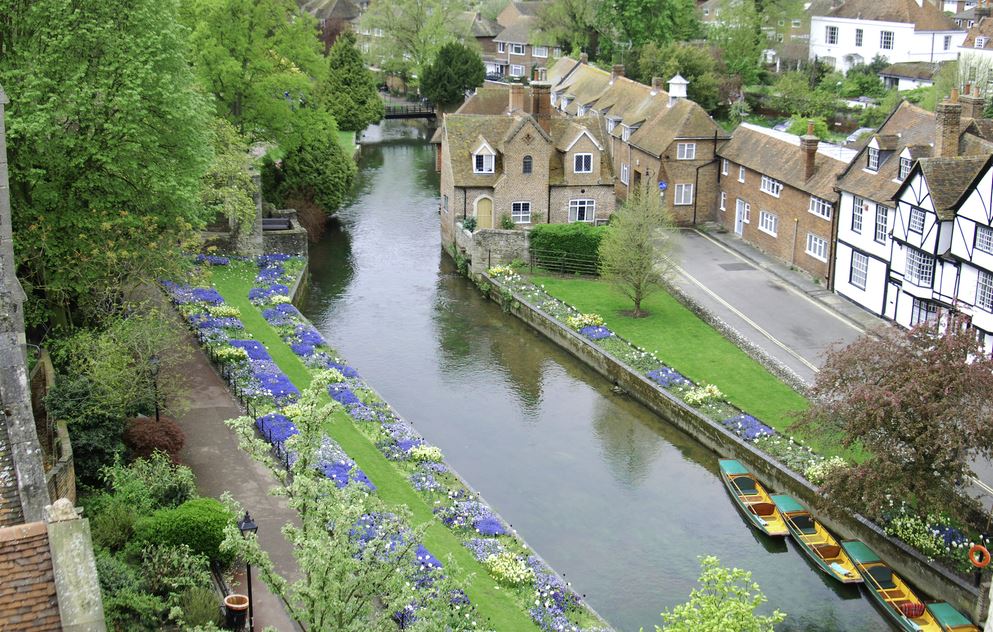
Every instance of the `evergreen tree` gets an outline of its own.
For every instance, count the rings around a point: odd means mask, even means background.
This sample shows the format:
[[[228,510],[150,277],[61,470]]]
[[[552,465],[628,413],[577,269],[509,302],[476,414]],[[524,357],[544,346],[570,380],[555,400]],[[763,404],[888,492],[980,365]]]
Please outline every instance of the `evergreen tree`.
[[[93,314],[117,303],[130,287],[170,272],[181,260],[177,246],[204,224],[206,213],[200,199],[201,180],[212,158],[209,137],[209,106],[198,93],[186,54],[189,48],[188,33],[178,20],[178,0],[40,0],[30,3],[0,0],[0,14],[17,19],[0,21],[0,79],[11,100],[8,116],[13,222],[22,281],[29,296],[27,320],[37,325],[50,319],[69,324],[82,313]]]
[[[337,139],[337,131],[333,121],[323,121],[321,125],[313,128],[297,147],[286,153],[278,164],[269,157],[263,165],[263,186],[268,200],[280,204],[287,199],[302,199],[316,203],[328,214],[333,213],[342,203],[351,189],[357,169],[355,163],[344,151]]]
[[[485,77],[485,68],[479,53],[465,45],[457,42],[450,42],[441,48],[433,62],[424,69],[421,84],[422,92],[434,103],[440,106],[454,105],[462,102],[467,92],[483,84]]]
[[[340,130],[359,131],[371,124],[378,122],[384,115],[384,104],[378,93],[375,79],[366,66],[357,48],[355,35],[349,30],[339,36],[329,53],[329,68],[322,92],[322,102],[335,119]]]

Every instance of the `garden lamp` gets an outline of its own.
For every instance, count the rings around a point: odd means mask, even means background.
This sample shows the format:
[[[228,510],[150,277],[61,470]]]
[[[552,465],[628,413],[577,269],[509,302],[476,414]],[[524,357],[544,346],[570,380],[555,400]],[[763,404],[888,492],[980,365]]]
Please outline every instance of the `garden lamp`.
[[[249,628],[250,632],[254,631],[252,586],[251,567],[250,562],[246,562],[246,575],[249,603]],[[251,517],[247,510],[243,517],[238,523],[238,527],[244,538],[250,533],[255,534],[258,530],[258,526]]]

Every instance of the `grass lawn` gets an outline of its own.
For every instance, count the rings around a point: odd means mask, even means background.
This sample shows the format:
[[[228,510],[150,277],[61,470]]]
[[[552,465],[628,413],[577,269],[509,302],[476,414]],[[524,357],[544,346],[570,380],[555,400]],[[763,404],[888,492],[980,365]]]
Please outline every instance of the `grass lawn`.
[[[352,131],[345,131],[339,130],[337,133],[339,143],[350,158],[354,156],[356,148],[356,133]]]
[[[598,279],[533,276],[532,280],[554,296],[586,313],[597,313],[605,319],[607,327],[633,343],[655,354],[661,360],[695,382],[716,384],[731,403],[780,431],[784,431],[792,421],[794,412],[805,409],[808,403],[804,397],[785,384],[663,290],[652,294],[642,305],[651,315],[636,319],[621,313],[632,309],[632,303],[607,283]],[[824,455],[837,454],[838,450],[811,441],[811,447]]]
[[[453,575],[476,607],[481,619],[479,628],[502,630],[537,630],[527,612],[518,605],[512,591],[500,586],[446,526],[434,520],[431,506],[420,497],[408,481],[353,424],[347,414],[339,408],[325,430],[337,442],[376,486],[378,496],[390,505],[408,507],[417,523],[431,522],[424,536],[424,545],[443,562],[451,555],[460,569]],[[233,263],[229,266],[212,268],[212,281],[228,305],[239,308],[246,333],[264,345],[280,368],[299,389],[304,390],[311,382],[310,371],[262,317],[261,312],[247,299],[255,276],[255,265]]]

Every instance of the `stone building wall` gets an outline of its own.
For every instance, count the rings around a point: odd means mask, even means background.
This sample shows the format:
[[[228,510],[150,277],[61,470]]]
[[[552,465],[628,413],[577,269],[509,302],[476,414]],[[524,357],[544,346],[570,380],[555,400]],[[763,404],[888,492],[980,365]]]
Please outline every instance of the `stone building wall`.
[[[552,186],[551,191],[551,223],[569,223],[569,204],[571,199],[592,199],[596,201],[595,220],[607,220],[615,210],[616,198],[613,185],[597,185],[593,186]]]

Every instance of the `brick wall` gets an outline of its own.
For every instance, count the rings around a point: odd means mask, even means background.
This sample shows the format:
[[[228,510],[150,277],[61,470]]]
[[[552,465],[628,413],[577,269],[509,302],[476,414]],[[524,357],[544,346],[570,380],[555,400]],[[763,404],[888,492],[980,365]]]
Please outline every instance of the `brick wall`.
[[[518,225],[523,227],[546,222],[548,205],[549,162],[551,153],[555,150],[544,138],[538,128],[528,122],[510,141],[505,143],[502,151],[504,176],[494,186],[494,227],[500,226],[500,218],[504,215],[510,216],[513,202],[531,202],[531,222]],[[531,156],[532,174],[523,174],[524,156]]]
[[[569,202],[573,199],[593,199],[596,203],[595,217],[597,220],[606,219],[614,212],[616,201],[613,185],[597,185],[595,186],[552,186],[551,191],[551,223],[567,223],[569,219]]]

